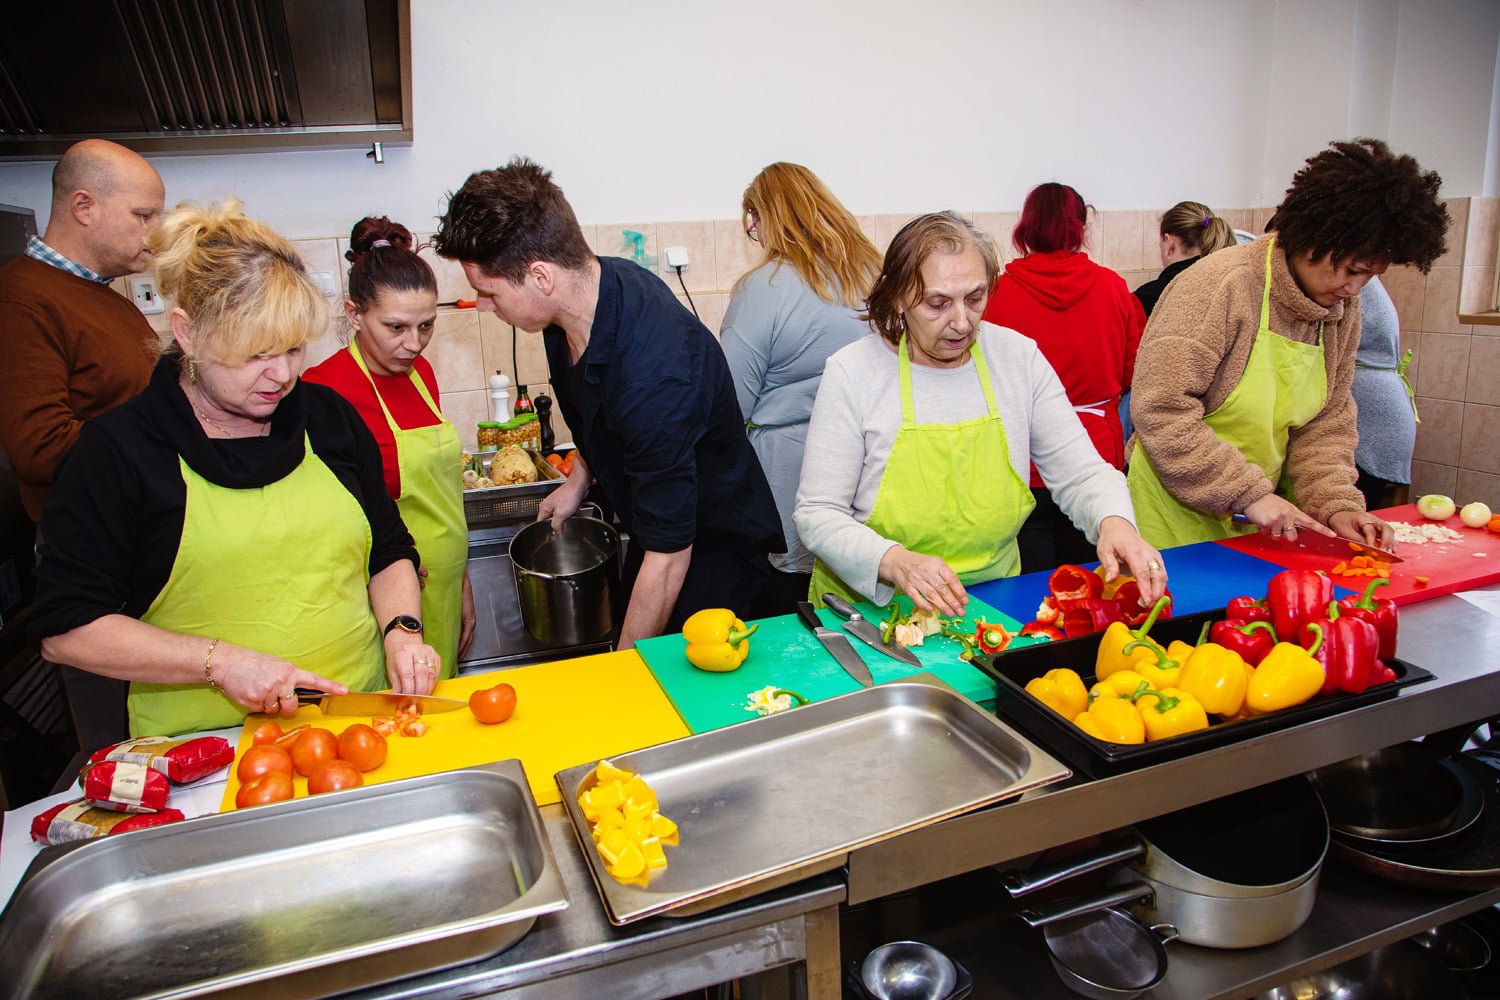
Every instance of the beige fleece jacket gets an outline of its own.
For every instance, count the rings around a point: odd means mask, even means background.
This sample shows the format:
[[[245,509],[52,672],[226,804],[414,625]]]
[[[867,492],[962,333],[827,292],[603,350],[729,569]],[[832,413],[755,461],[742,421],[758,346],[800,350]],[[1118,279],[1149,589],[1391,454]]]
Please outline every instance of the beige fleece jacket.
[[[1218,439],[1202,419],[1223,403],[1244,374],[1259,323],[1268,236],[1251,243],[1214,252],[1178,276],[1163,293],[1142,336],[1132,387],[1131,412],[1137,437],[1163,483],[1185,504],[1214,513],[1242,512],[1247,506],[1275,490],[1276,484],[1234,447]],[[1288,267],[1285,255],[1278,246],[1272,253],[1271,330],[1296,342],[1317,343],[1321,321],[1328,389],[1325,406],[1310,422],[1289,432],[1286,469],[1299,507],[1322,523],[1341,510],[1364,510],[1363,498],[1355,486],[1356,409],[1351,390],[1361,323],[1357,297],[1325,309],[1302,293]]]

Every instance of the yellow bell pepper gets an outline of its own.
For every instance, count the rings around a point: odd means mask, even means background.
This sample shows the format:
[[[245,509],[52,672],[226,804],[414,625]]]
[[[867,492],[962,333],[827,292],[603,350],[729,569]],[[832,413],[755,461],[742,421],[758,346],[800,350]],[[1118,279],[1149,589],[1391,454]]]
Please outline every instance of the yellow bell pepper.
[[[1136,707],[1141,717],[1148,742],[1209,728],[1209,722],[1205,710],[1195,697],[1178,687],[1144,692],[1136,697]]]
[[[701,669],[716,672],[727,672],[738,668],[745,660],[749,652],[748,637],[758,629],[758,625],[747,626],[729,609],[704,609],[690,616],[684,624],[682,634],[688,643],[685,653],[689,663]]]
[[[1132,702],[1126,699],[1106,696],[1093,698],[1087,710],[1079,714],[1074,720],[1075,725],[1087,734],[1103,741],[1124,744],[1139,744],[1145,742],[1145,727],[1140,713]]]
[[[1089,699],[1108,697],[1131,699],[1141,691],[1150,689],[1153,685],[1139,672],[1133,669],[1118,671],[1095,683],[1088,690]]]
[[[1182,662],[1172,657],[1156,643],[1148,639],[1143,639],[1127,644],[1122,651],[1126,655],[1130,655],[1138,650],[1143,651],[1151,658],[1152,662],[1140,662],[1133,667],[1133,671],[1145,679],[1153,689],[1160,689],[1171,686],[1176,686],[1182,667]],[[1186,646],[1185,642],[1173,645]]]
[[[1183,665],[1177,686],[1197,699],[1206,712],[1221,716],[1234,716],[1239,712],[1244,702],[1249,676],[1246,663],[1240,655],[1219,644],[1209,642],[1197,647]]]
[[[1314,657],[1295,643],[1283,642],[1277,644],[1257,666],[1247,686],[1245,705],[1250,712],[1262,714],[1304,703],[1320,691],[1324,681],[1324,670]]]
[[[1145,643],[1161,649],[1160,645],[1146,634],[1155,623],[1161,611],[1170,604],[1170,599],[1165,596],[1158,600],[1147,619],[1136,629],[1131,629],[1122,622],[1111,622],[1102,635],[1096,656],[1095,677],[1101,680],[1120,670],[1133,669],[1139,662],[1154,662],[1157,658],[1147,649],[1140,649],[1133,655],[1125,653],[1125,647],[1133,643]]]
[[[1064,718],[1071,720],[1087,708],[1089,695],[1079,675],[1073,670],[1066,668],[1055,668],[1042,675],[1027,682],[1025,690]]]

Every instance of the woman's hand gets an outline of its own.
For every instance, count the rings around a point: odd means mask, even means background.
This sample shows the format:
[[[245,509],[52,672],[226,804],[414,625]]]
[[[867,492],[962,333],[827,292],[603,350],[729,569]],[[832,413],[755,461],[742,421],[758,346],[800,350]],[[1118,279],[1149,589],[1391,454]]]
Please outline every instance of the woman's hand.
[[[477,621],[477,617],[469,574],[465,571],[462,583],[461,616],[461,629],[457,651],[457,655],[461,659],[466,655],[474,639]]]
[[[344,694],[348,692],[347,686],[302,669],[289,662],[269,654],[223,642],[215,643],[209,658],[209,675],[228,698],[254,712],[292,714],[298,710],[297,688],[307,688],[330,694]]]
[[[387,672],[394,692],[400,694],[426,695],[432,692],[442,665],[440,655],[417,634],[396,628],[386,635],[384,641]]]
[[[1299,530],[1309,530],[1328,535],[1335,533],[1282,497],[1272,493],[1265,496],[1247,506],[1244,512],[1245,517],[1257,526],[1260,532],[1276,538],[1284,538],[1289,541],[1295,541]]]
[[[1342,511],[1330,516],[1329,527],[1339,535],[1353,539],[1361,539],[1368,544],[1383,549],[1392,550],[1395,539],[1395,529],[1393,525],[1365,511]]]
[[[1120,516],[1110,516],[1101,521],[1097,551],[1106,580],[1114,580],[1119,574],[1122,563],[1136,580],[1140,589],[1142,606],[1150,607],[1164,594],[1167,584],[1167,572],[1161,554],[1153,547],[1144,541],[1130,522]]]
[[[888,549],[882,557],[879,568],[880,578],[890,581],[898,591],[911,598],[916,610],[924,612],[936,612],[947,617],[962,617],[968,602],[966,590],[952,569],[941,558],[913,552],[898,544]]]

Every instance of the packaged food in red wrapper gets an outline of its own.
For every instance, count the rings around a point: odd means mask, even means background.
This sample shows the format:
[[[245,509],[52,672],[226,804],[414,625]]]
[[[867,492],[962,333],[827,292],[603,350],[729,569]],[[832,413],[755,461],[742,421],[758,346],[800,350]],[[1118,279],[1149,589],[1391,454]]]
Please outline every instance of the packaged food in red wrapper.
[[[129,813],[95,808],[84,798],[50,808],[33,819],[31,829],[32,840],[48,845],[91,839],[115,833],[120,833],[162,825],[184,819],[184,814],[177,809],[165,809],[159,812],[146,814]]]
[[[172,781],[181,784],[198,780],[232,763],[234,758],[234,750],[229,741],[221,737],[176,738],[172,737],[147,737],[129,740],[97,751],[90,756],[90,763],[96,764],[106,761],[121,761],[144,764],[163,774]]]
[[[134,813],[154,813],[166,808],[171,785],[166,775],[144,764],[124,761],[105,761],[87,767],[81,777],[84,798],[98,808]]]

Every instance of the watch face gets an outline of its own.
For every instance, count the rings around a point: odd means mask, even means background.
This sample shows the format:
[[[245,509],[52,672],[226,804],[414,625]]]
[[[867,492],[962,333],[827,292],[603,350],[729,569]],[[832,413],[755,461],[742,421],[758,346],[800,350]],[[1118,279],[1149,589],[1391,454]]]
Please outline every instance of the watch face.
[[[423,622],[415,616],[402,614],[396,617],[387,625],[384,631],[387,634],[397,628],[407,632],[418,633],[424,630]]]

